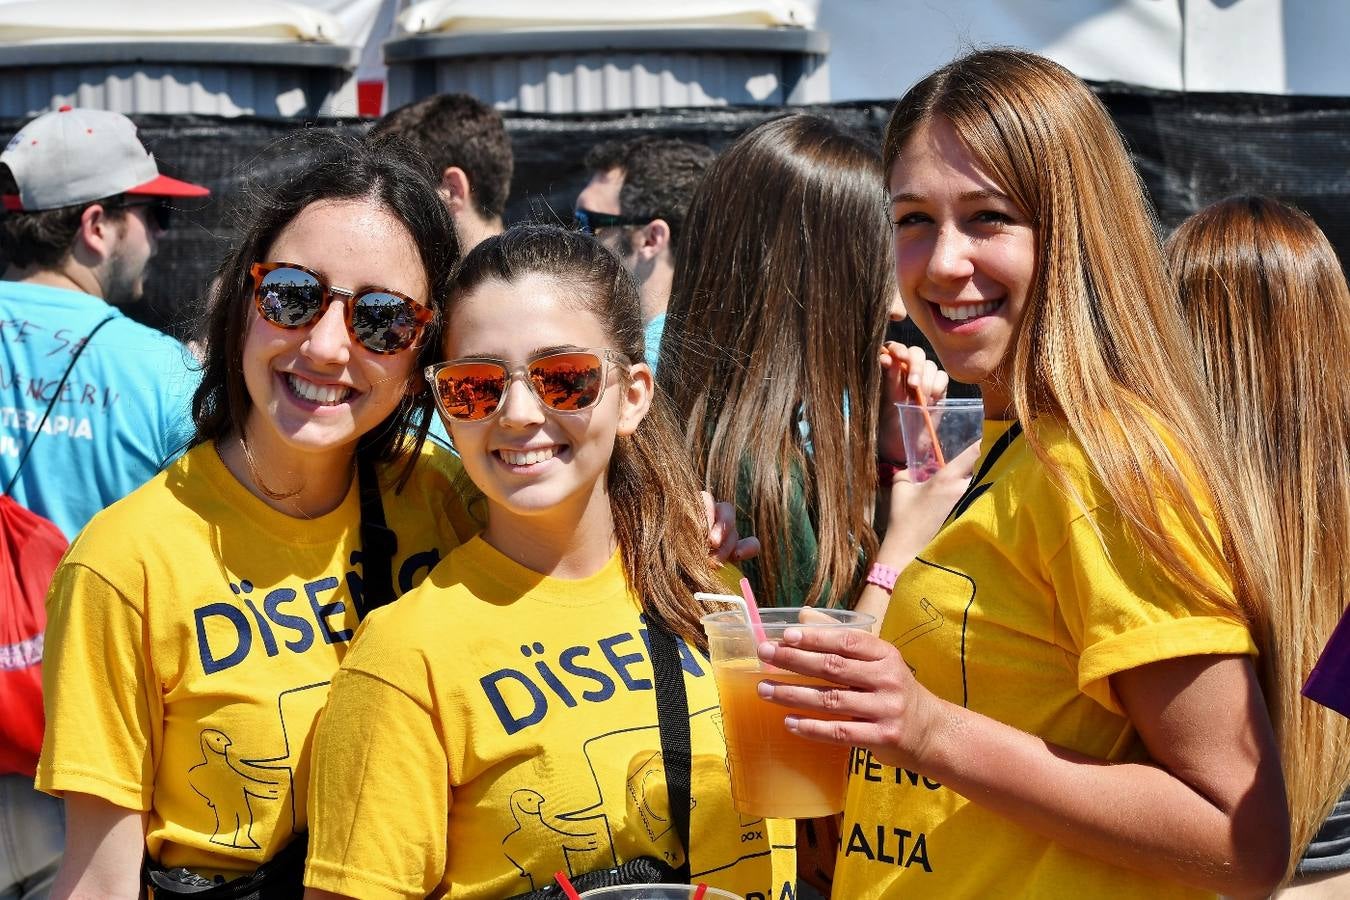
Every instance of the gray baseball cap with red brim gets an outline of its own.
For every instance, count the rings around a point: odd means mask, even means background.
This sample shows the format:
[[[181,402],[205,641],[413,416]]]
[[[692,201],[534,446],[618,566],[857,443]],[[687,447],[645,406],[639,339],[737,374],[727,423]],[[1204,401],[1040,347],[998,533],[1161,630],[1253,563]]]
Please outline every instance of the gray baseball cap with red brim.
[[[136,134],[136,126],[125,116],[114,112],[65,106],[36,118],[15,134],[0,157],[0,163],[8,166],[18,187],[18,194],[3,195],[4,208],[11,211],[39,211],[84,204],[121,194],[177,198],[204,197],[211,192],[205,187],[160,174],[153,156],[144,148]]]

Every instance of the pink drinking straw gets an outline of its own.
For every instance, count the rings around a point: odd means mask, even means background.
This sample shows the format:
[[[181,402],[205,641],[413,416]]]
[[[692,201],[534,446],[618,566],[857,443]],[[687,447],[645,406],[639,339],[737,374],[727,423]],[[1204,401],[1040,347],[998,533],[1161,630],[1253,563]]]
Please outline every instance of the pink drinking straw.
[[[767,640],[762,620],[751,586],[747,578],[743,577],[740,581],[741,594],[745,600],[750,623],[755,635],[757,643],[761,643]]]
[[[708,889],[708,885],[705,883],[698,884],[692,900],[702,900]]]

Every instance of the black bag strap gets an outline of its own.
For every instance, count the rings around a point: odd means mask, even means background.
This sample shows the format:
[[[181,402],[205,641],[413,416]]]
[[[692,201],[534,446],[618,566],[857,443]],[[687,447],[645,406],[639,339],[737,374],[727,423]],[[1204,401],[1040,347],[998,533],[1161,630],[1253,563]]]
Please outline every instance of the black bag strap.
[[[370,611],[392,602],[395,598],[393,574],[393,564],[397,549],[397,535],[386,523],[381,497],[380,487],[374,464],[367,454],[357,450],[357,473],[360,504],[360,531],[362,551],[362,589],[353,599],[359,619],[364,619]]]
[[[96,333],[105,325],[117,316],[109,315],[94,326],[84,340],[77,345],[72,352],[70,360],[60,379],[31,439],[22,454],[15,470],[4,489],[4,494],[9,495],[22,470],[31,451],[41,435],[42,429],[59,399],[62,391],[77,361]]]
[[[669,804],[673,823],[684,850],[684,861],[677,870],[680,881],[687,883],[690,879],[690,824],[692,781],[692,753],[688,701],[678,644],[679,638],[656,615],[648,613],[647,618],[656,697],[658,722]]]
[[[944,525],[953,521],[965,512],[992,484],[982,483],[996,463],[1021,434],[1023,429],[1020,422],[1015,421],[992,445],[988,454],[966,490],[953,508]]]
[[[304,892],[303,877],[307,846],[307,833],[298,835],[267,862],[260,865],[254,872],[216,883],[182,867],[168,870],[145,857],[142,870],[142,883],[152,889],[156,898],[172,896],[190,896],[198,900],[296,900]]]

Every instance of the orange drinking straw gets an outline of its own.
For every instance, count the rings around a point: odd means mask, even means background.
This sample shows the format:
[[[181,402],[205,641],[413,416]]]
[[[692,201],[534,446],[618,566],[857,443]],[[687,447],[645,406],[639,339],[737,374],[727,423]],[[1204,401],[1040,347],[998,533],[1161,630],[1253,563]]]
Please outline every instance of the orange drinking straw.
[[[917,387],[911,386],[911,390],[915,398],[917,406],[924,421],[925,426],[933,445],[935,457],[939,467],[945,466],[946,462],[936,431],[934,424],[927,408],[926,399]],[[907,375],[909,369],[907,362],[896,359],[898,363]]]
[[[939,467],[945,466],[946,462],[935,428],[933,421],[924,402],[924,398],[917,388],[913,388],[914,395],[919,404],[919,409],[924,421],[926,429],[932,442],[935,457]]]

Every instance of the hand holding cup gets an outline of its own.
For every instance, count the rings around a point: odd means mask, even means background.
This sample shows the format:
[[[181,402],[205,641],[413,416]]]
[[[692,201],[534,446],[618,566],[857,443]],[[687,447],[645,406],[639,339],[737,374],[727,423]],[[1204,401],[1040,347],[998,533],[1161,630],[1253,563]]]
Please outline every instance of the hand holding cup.
[[[917,682],[897,647],[864,630],[788,628],[779,641],[761,643],[758,648],[759,658],[768,665],[828,684],[807,685],[767,679],[759,684],[759,698],[789,709],[784,722],[790,732],[813,741],[871,750],[874,758],[886,765],[922,771],[929,740],[943,721],[944,703]]]

